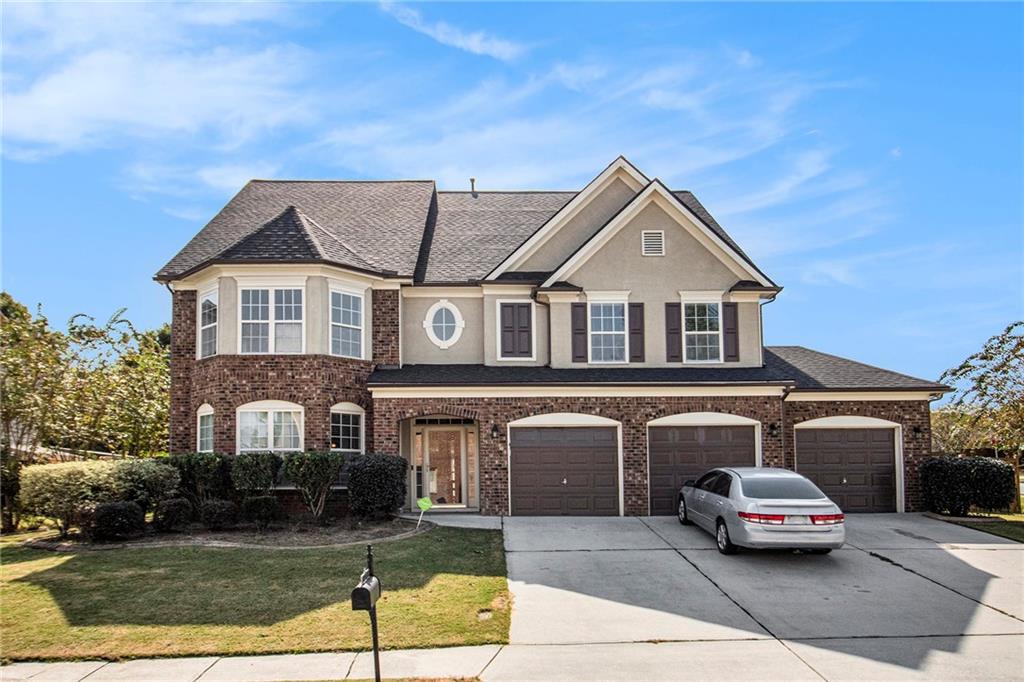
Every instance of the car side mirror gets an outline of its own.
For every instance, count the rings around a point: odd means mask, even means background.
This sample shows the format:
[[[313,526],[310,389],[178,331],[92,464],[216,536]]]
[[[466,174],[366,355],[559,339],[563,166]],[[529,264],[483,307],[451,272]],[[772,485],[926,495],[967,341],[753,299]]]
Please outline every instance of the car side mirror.
[[[691,479],[692,480],[687,480],[683,483],[683,487],[694,487],[695,485],[695,481]]]

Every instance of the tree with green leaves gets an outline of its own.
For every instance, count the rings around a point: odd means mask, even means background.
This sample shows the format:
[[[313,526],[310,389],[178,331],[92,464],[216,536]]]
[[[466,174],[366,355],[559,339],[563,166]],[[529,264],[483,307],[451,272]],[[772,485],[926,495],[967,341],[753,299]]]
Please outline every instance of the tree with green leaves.
[[[984,447],[1020,453],[1024,446],[1024,321],[1016,321],[1007,326],[1001,333],[990,338],[979,352],[973,354],[958,366],[947,370],[941,379],[948,382],[957,389],[951,406],[962,413],[958,429],[971,431],[965,442],[976,448]]]

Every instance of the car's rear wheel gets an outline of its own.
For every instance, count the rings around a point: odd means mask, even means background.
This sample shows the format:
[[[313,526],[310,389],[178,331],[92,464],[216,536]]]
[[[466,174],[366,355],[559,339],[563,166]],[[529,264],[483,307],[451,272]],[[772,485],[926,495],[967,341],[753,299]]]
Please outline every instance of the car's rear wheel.
[[[688,515],[685,500],[681,494],[678,499],[678,504],[677,513],[680,524],[685,525],[691,525],[692,522],[688,519]]]
[[[716,542],[719,552],[726,555],[736,554],[738,547],[732,543],[729,535],[727,526],[723,520],[719,519],[717,522],[716,535]]]

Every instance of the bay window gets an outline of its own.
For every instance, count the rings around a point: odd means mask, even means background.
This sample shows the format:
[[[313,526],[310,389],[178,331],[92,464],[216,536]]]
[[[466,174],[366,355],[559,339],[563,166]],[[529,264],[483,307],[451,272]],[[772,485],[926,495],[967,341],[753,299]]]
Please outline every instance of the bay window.
[[[303,290],[299,288],[242,288],[240,292],[240,353],[301,353],[303,349]]]
[[[281,401],[265,401],[258,403],[250,403],[239,408],[237,414],[237,452],[256,451],[271,451],[276,452],[301,451],[303,446],[303,412],[301,406]]]
[[[200,336],[199,340],[200,358],[210,357],[217,353],[218,293],[216,288],[201,295],[199,302],[199,322]]]
[[[341,403],[331,407],[330,420],[330,449],[354,454],[364,452],[364,429],[363,424],[365,412],[362,408],[353,403]]]
[[[350,358],[363,359],[363,299],[361,295],[341,291],[331,290],[331,354]]]

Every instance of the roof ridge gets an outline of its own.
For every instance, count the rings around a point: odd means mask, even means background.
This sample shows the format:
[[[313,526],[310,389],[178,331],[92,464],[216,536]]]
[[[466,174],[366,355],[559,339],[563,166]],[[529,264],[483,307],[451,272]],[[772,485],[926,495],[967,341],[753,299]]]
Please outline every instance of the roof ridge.
[[[329,231],[311,216],[306,215],[300,209],[296,209],[304,220],[307,220],[314,226],[344,249],[353,257],[368,267],[380,269],[379,264],[373,263],[366,257],[354,250],[338,237]],[[326,260],[331,260],[324,252],[320,249],[321,256]]]
[[[434,183],[435,181],[431,179],[307,179],[272,179],[254,178],[247,181],[250,183],[256,182],[261,183],[344,183],[355,184],[359,183],[370,184],[399,183]]]
[[[313,222],[298,206],[291,204],[285,209],[285,213],[290,210],[294,211],[298,219],[303,232],[309,240],[317,254],[322,258],[326,258],[326,255],[318,239],[313,234],[309,227],[308,223]]]

